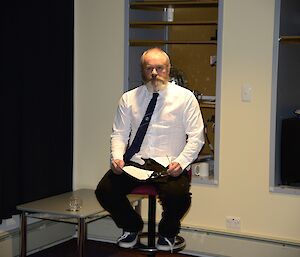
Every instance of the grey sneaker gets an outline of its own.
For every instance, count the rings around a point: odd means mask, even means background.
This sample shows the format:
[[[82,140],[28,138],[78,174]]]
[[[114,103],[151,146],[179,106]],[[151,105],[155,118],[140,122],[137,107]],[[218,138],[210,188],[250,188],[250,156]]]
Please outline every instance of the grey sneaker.
[[[136,232],[128,232],[124,231],[122,235],[118,238],[117,243],[120,247],[125,248],[131,248],[136,245],[136,244],[138,240],[138,233]]]
[[[185,242],[183,238],[180,239],[182,240],[177,240],[177,238],[176,236],[171,238],[163,237],[164,236],[159,236],[156,246],[157,249],[163,251],[170,251],[171,253],[175,250],[177,250],[182,248],[185,246]]]

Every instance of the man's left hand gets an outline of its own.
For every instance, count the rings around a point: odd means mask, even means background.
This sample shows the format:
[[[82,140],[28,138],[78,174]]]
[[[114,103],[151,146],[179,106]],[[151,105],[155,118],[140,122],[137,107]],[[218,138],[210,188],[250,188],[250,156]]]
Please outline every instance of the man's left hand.
[[[170,164],[167,171],[168,171],[169,175],[175,177],[179,176],[182,172],[183,171],[180,164],[176,162],[174,162],[170,163]]]

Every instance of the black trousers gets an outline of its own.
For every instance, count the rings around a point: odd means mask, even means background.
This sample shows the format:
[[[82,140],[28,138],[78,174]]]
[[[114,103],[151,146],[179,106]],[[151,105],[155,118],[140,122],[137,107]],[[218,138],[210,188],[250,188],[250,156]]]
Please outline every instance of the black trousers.
[[[179,233],[180,227],[180,221],[189,208],[191,203],[190,180],[186,170],[178,177],[167,176],[146,181],[140,181],[126,174],[125,172],[119,175],[114,174],[112,170],[109,170],[100,181],[95,192],[97,198],[102,207],[107,210],[118,227],[123,229],[124,231],[135,232],[141,231],[143,227],[143,221],[139,214],[134,209],[126,197],[134,188],[140,185],[147,184],[153,185],[158,190],[159,198],[163,210],[161,219],[158,227],[158,231],[161,236],[168,237],[173,237]],[[145,165],[139,166],[139,167],[150,170],[159,171],[161,169],[156,162],[150,159],[145,161]]]

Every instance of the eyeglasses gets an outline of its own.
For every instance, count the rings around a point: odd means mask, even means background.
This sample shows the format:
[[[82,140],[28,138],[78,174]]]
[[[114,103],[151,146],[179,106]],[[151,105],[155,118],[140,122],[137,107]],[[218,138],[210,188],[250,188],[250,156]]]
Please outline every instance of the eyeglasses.
[[[154,69],[155,69],[157,73],[161,73],[165,71],[166,70],[166,66],[164,65],[159,65],[155,66],[146,66],[144,69],[145,72],[148,73],[152,73]]]

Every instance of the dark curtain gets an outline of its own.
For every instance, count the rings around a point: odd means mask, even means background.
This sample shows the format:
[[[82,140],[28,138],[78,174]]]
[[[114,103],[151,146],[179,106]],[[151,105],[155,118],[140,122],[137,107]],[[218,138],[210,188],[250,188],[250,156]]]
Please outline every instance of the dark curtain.
[[[0,220],[10,217],[17,213],[15,205],[72,190],[73,122],[73,57],[74,5],[73,0],[4,0],[0,5],[1,20],[0,59],[1,66],[0,87],[0,136],[1,140],[0,145]]]

